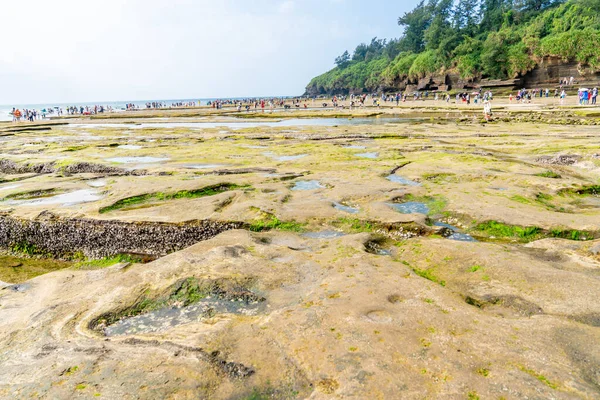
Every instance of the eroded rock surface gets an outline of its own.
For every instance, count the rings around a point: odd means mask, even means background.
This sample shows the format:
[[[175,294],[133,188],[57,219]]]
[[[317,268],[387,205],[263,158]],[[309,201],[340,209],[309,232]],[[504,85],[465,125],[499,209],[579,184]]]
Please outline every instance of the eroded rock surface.
[[[253,394],[283,398],[333,396],[362,398],[407,396],[464,397],[473,392],[484,398],[513,397],[589,398],[598,395],[600,354],[596,345],[600,339],[597,323],[600,307],[595,301],[600,285],[588,270],[567,276],[563,270],[532,259],[527,252],[490,243],[477,257],[468,249],[482,244],[456,243],[450,251],[444,239],[416,241],[397,248],[385,257],[362,250],[370,235],[361,234],[326,240],[300,238],[296,235],[275,232],[256,235],[243,231],[232,231],[149,264],[106,270],[100,282],[84,271],[61,271],[33,279],[28,290],[0,290],[0,347],[0,394],[4,397],[48,396],[54,398],[100,395],[107,398],[126,397],[135,392],[138,397],[219,398],[245,398]],[[213,302],[212,310],[194,318],[168,318],[155,310],[186,310]],[[116,336],[106,337],[107,317],[116,312],[130,325]],[[446,260],[431,260],[439,265],[430,275],[422,274],[424,258],[446,253]],[[294,241],[314,251],[293,250],[285,243]],[[148,329],[154,323],[149,316],[169,322],[158,329]],[[411,247],[422,243],[428,253],[420,257]],[[221,300],[238,305],[232,308],[213,306]],[[155,308],[144,299],[155,299],[161,307]],[[263,304],[253,312],[245,312],[253,304]],[[530,261],[527,267],[517,267],[521,259]],[[465,302],[466,293],[479,300]],[[274,257],[285,257],[285,263],[272,261]],[[131,306],[140,313],[122,312]],[[483,267],[471,272],[476,262]],[[564,261],[567,269],[575,262]]]
[[[600,218],[598,149],[596,119],[582,117],[583,110],[498,111],[496,122],[480,125],[481,110],[450,106],[413,111],[410,104],[395,109],[322,111],[323,120],[273,121],[290,115],[269,114],[270,119],[249,117],[243,125],[218,111],[173,111],[172,121],[156,123],[148,113],[107,115],[136,122],[64,125],[38,132],[19,127],[0,143],[0,248],[10,251],[0,261],[0,339],[0,398],[213,398],[217,399],[372,398],[596,398],[600,396],[599,314]],[[47,202],[48,197],[91,189],[98,195],[85,202]],[[144,265],[114,256],[124,253],[144,254],[159,259]],[[73,257],[105,258],[64,263],[46,256]],[[315,117],[316,111],[296,111],[305,117]],[[112,164],[115,159],[130,159],[130,164]],[[377,159],[360,157],[361,153],[377,154]],[[577,119],[577,130],[568,124]]]

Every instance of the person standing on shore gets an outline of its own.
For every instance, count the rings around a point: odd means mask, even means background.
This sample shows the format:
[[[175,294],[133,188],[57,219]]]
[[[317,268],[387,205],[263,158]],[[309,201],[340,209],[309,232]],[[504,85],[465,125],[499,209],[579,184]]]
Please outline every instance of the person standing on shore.
[[[598,90],[597,88],[593,88],[591,98],[591,103],[592,105],[596,105],[597,102]]]
[[[489,121],[492,115],[492,108],[491,103],[490,101],[486,99],[484,102],[484,117],[486,121]]]

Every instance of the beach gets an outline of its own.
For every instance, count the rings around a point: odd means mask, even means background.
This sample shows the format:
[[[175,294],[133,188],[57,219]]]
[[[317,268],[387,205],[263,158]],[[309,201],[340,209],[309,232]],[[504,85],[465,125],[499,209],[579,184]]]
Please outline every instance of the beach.
[[[597,132],[600,116],[595,108],[552,103],[518,104],[495,98],[490,122],[484,119],[483,106],[427,101],[359,108],[321,106],[325,100],[299,108],[238,112],[234,106],[128,111],[89,116],[66,116],[45,121],[0,124],[0,245],[7,250],[0,277],[6,288],[0,291],[0,396],[123,398],[134,392],[146,398],[344,398],[455,397],[466,392],[484,398],[594,398],[598,393],[599,348],[590,344],[600,342],[597,269],[600,265],[600,155]]]

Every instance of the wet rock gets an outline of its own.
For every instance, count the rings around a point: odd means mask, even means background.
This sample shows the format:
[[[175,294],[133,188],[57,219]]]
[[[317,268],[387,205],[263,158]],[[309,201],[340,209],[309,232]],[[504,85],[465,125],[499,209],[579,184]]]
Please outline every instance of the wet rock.
[[[447,227],[444,226],[439,229],[437,233],[442,236],[442,237],[447,238],[451,237],[454,233],[454,232],[451,228]]]
[[[600,327],[600,313],[587,313],[589,314],[585,314],[570,316],[569,318],[577,322],[594,327]]]
[[[229,246],[222,249],[223,251],[223,255],[226,257],[237,258],[241,257],[241,256],[249,253],[248,250],[243,247],[244,246]]]
[[[378,237],[378,236],[370,239],[364,243],[365,251],[371,254],[380,255],[390,255],[390,251],[383,248],[387,243],[388,239],[384,237]]]
[[[590,348],[589,337],[584,334],[582,330],[576,329],[558,329],[556,335],[556,341],[563,349],[565,353],[575,365],[584,379],[596,388],[600,388],[600,358],[597,351]]]
[[[15,292],[21,292],[19,293],[25,292],[31,288],[31,284],[25,283],[23,284],[19,284],[8,286],[7,289],[8,289]]]
[[[194,277],[190,277],[178,281],[163,292],[153,294],[143,293],[135,303],[127,307],[107,312],[92,320],[89,324],[90,329],[104,332],[106,336],[111,336],[164,331],[175,325],[186,324],[195,321],[213,317],[219,313],[243,313],[247,311],[254,312],[260,303],[266,302],[265,298],[254,293],[248,288],[255,283],[253,278],[202,280]]]
[[[212,364],[221,369],[229,378],[234,379],[241,379],[246,378],[254,374],[255,370],[240,363],[228,362],[219,358],[219,352],[214,352],[210,354],[210,359]]]
[[[389,295],[387,299],[389,303],[396,304],[402,302],[403,300],[401,296],[397,294],[391,294],[393,295]]]
[[[412,163],[413,162],[408,161],[408,162],[403,163],[400,165],[393,168],[387,175],[393,175],[398,171],[408,165]]]
[[[530,317],[534,315],[538,315],[543,313],[542,308],[537,305],[518,296],[510,295],[489,295],[478,297],[480,296],[466,296],[465,300],[467,304],[475,306],[479,308],[484,309],[496,306],[509,309],[515,312],[520,316]]]
[[[231,379],[242,379],[252,376],[255,372],[255,370],[240,363],[228,362],[220,357],[220,352],[216,351],[209,353],[203,349],[198,347],[183,346],[169,341],[163,342],[156,340],[144,340],[133,338],[129,338],[122,343],[133,346],[155,347],[167,349],[172,351],[177,355],[183,353],[181,352],[194,354],[200,359],[208,362],[221,372]]]

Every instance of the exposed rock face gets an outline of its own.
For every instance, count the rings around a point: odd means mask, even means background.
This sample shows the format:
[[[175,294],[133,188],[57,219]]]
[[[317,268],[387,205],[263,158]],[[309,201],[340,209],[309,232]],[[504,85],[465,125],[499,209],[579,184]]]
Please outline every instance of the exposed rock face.
[[[89,257],[99,258],[119,254],[143,254],[159,256],[183,249],[198,242],[209,239],[225,231],[244,227],[242,222],[223,222],[207,220],[201,221],[193,221],[177,224],[153,222],[138,222],[132,223],[117,221],[108,221],[88,219],[64,219],[47,212],[32,220],[24,220],[5,215],[0,216],[0,247],[10,248],[16,245],[26,246],[34,251],[59,257],[70,257],[75,253],[80,252]]]
[[[554,240],[531,244],[538,249],[494,243],[460,243],[428,238],[416,239],[394,248],[392,257],[361,251],[370,236],[366,233],[322,240],[276,231],[259,235],[239,230],[225,233],[149,264],[134,264],[126,268],[58,271],[0,291],[0,399],[27,398],[131,398],[131,392],[144,399],[358,399],[487,398],[574,399],[600,398],[600,335],[600,304],[595,300],[600,287],[589,257],[570,257],[574,243]],[[544,247],[561,256],[550,261]],[[475,261],[481,268],[472,273]]]
[[[51,162],[32,164],[20,164],[8,159],[0,159],[0,173],[9,174],[23,174],[27,173],[48,174],[59,172],[63,172],[66,174],[75,174],[90,173],[112,175],[116,176],[131,175],[138,176],[147,174],[145,170],[128,170],[121,168],[86,162],[80,162],[68,165],[64,167],[57,166],[55,162]]]
[[[18,164],[11,160],[5,159],[0,159],[0,173],[9,174],[15,174],[34,173],[45,174],[52,173],[56,171],[56,167],[54,162],[43,163],[33,164]]]
[[[533,70],[523,76],[521,82],[524,87],[529,87],[558,86],[561,79],[569,79],[573,76],[575,85],[598,85],[600,82],[600,74],[592,72],[582,67],[576,62],[565,62],[557,58],[546,58]]]
[[[600,73],[596,73],[584,68],[578,62],[566,62],[556,57],[548,57],[531,71],[524,75],[505,80],[497,79],[462,79],[459,74],[452,72],[445,74],[430,75],[417,80],[396,80],[390,85],[379,89],[390,92],[399,90],[411,92],[424,90],[435,91],[445,91],[453,89],[458,90],[470,90],[479,88],[512,90],[524,88],[559,88],[561,79],[574,77],[573,85],[592,86],[600,86]],[[336,92],[343,93],[351,92],[358,93],[363,92],[362,88],[342,88]],[[317,92],[317,88],[308,86],[305,94],[312,96],[326,94]]]
[[[147,174],[145,170],[126,170],[121,168],[85,162],[80,162],[73,164],[69,165],[64,168],[64,172],[67,174],[94,173],[95,174],[120,175],[129,175],[138,176]]]

